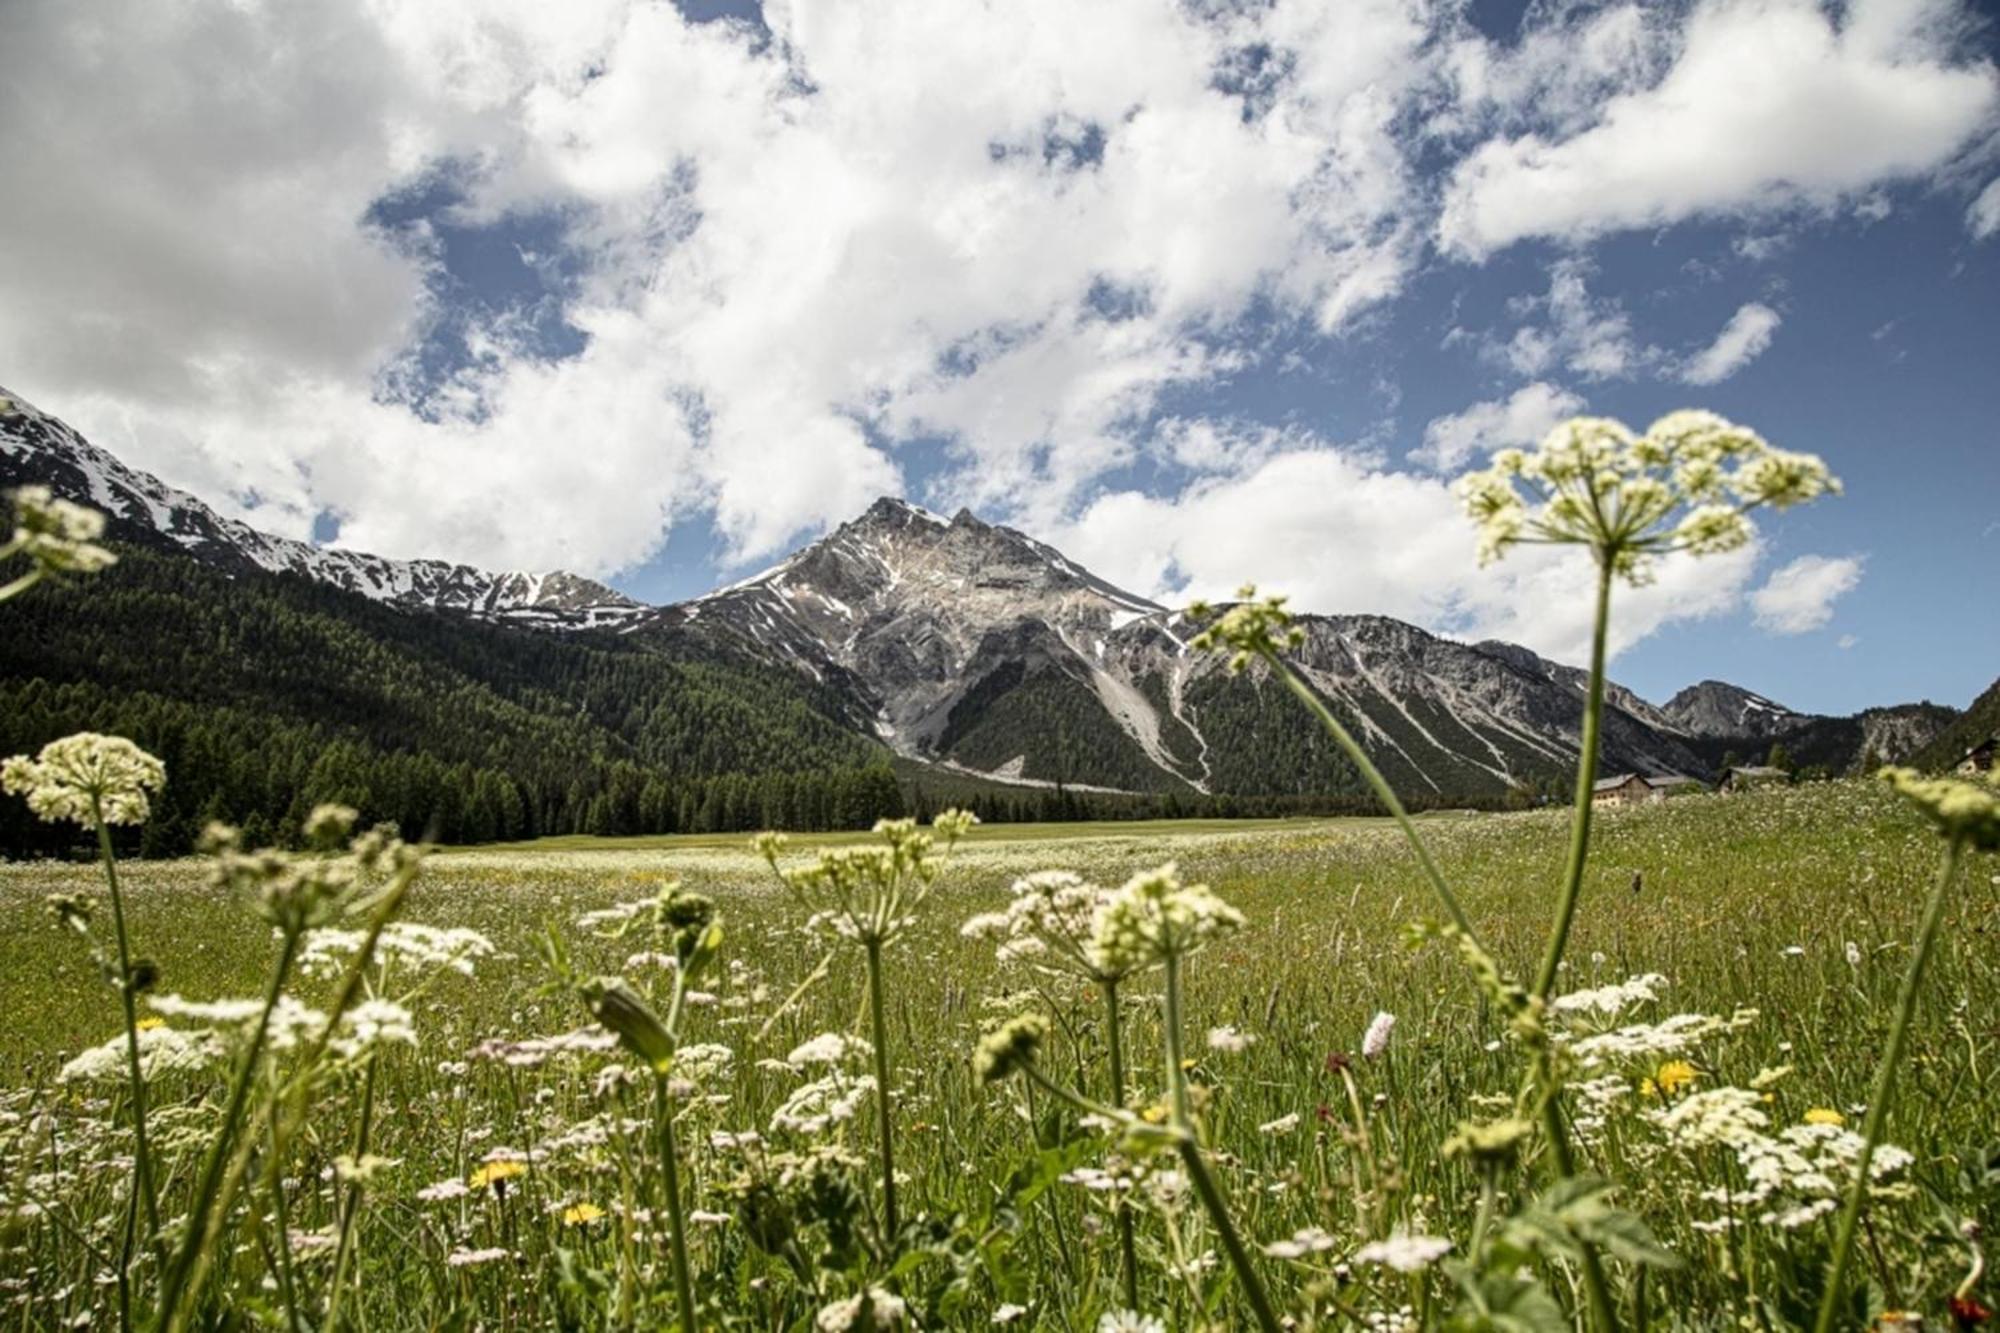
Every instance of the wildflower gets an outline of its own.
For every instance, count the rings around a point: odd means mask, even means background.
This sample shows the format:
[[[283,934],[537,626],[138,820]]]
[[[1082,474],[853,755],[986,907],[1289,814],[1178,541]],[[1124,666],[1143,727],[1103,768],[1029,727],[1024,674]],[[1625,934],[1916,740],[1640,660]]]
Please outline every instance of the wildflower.
[[[821,1134],[834,1125],[852,1119],[867,1094],[876,1088],[873,1076],[864,1075],[851,1079],[830,1076],[799,1087],[772,1115],[771,1126],[774,1131],[782,1130],[808,1136]]]
[[[571,1227],[582,1226],[600,1219],[605,1216],[604,1210],[597,1205],[589,1202],[580,1202],[564,1209],[561,1216],[563,1224]]]
[[[1182,885],[1174,864],[1134,876],[1097,909],[1093,928],[1092,955],[1104,970],[1124,973],[1164,962],[1167,958],[1192,952],[1213,939],[1238,930],[1245,922],[1241,914],[1214,894],[1206,885]]]
[[[1453,1242],[1442,1238],[1398,1232],[1386,1240],[1368,1243],[1354,1253],[1355,1262],[1380,1264],[1401,1273],[1419,1272],[1453,1249]]]
[[[401,964],[420,970],[448,969],[465,976],[474,976],[476,960],[494,955],[495,947],[490,939],[478,931],[462,927],[444,928],[400,921],[387,923],[377,937],[373,957],[381,965]],[[340,970],[346,958],[360,951],[366,941],[366,931],[323,928],[310,931],[299,953],[299,968],[310,974],[326,975]]]
[[[983,1083],[1004,1080],[1033,1062],[1050,1024],[1042,1015],[1033,1013],[1016,1016],[982,1038],[973,1058],[974,1073]]]
[[[1268,1136],[1272,1136],[1290,1133],[1298,1127],[1301,1117],[1299,1113],[1293,1112],[1258,1126],[1258,1133]]]
[[[1129,1310],[1104,1312],[1096,1327],[1096,1333],[1166,1333],[1166,1325],[1156,1317]]]
[[[1826,1107],[1811,1107],[1802,1116],[1803,1123],[1809,1125],[1844,1126],[1847,1118],[1837,1109]]]
[[[525,1163],[515,1158],[502,1158],[485,1163],[475,1169],[468,1182],[471,1189],[476,1190],[492,1187],[504,1190],[505,1182],[525,1175],[528,1169]]]
[[[1264,1247],[1264,1252],[1274,1258],[1295,1259],[1333,1249],[1337,1243],[1334,1237],[1320,1227],[1307,1227],[1296,1232],[1287,1240],[1268,1243]]]
[[[1753,432],[1708,412],[1679,411],[1657,420],[1642,437],[1612,419],[1576,417],[1553,428],[1533,453],[1510,448],[1494,453],[1490,468],[1461,477],[1455,489],[1466,514],[1478,525],[1481,563],[1489,563],[1520,543],[1583,545],[1591,550],[1601,568],[1637,584],[1647,580],[1652,559],[1675,550],[1701,555],[1741,549],[1754,533],[1747,514],[1762,506],[1783,509],[1841,489],[1818,457],[1774,449]]]
[[[1007,1301],[994,1309],[990,1322],[997,1324],[1009,1324],[1022,1318],[1029,1312],[1027,1307]]]
[[[154,1015],[138,1019],[134,1026],[137,1031],[145,1032],[166,1026],[165,1019]]]
[[[1654,1073],[1652,1082],[1662,1095],[1672,1096],[1695,1082],[1699,1074],[1694,1066],[1685,1060],[1671,1060],[1661,1064]]]
[[[1195,637],[1191,646],[1203,652],[1226,648],[1232,651],[1227,668],[1231,675],[1240,673],[1254,658],[1298,647],[1304,640],[1304,631],[1292,624],[1284,596],[1274,595],[1259,599],[1254,585],[1245,585],[1238,592],[1238,600]],[[1214,611],[1207,603],[1198,601],[1188,608],[1189,619],[1198,623],[1214,618]]]
[[[445,1260],[450,1267],[463,1267],[480,1265],[509,1258],[509,1251],[503,1248],[497,1247],[472,1250],[460,1247],[450,1252]]]
[[[12,493],[16,521],[11,539],[0,550],[0,555],[23,554],[36,563],[38,573],[68,572],[93,573],[115,564],[116,555],[96,543],[106,526],[103,513],[56,497],[46,485],[21,486]]]
[[[1397,1020],[1394,1014],[1383,1011],[1377,1013],[1369,1025],[1364,1036],[1361,1049],[1363,1056],[1371,1061],[1378,1059],[1386,1052],[1392,1031]]]
[[[814,1328],[821,1333],[844,1333],[848,1330],[896,1329],[910,1326],[907,1307],[903,1300],[879,1286],[871,1286],[859,1294],[823,1307],[815,1317]]]
[[[1856,942],[1848,941],[1845,945],[1845,960],[1851,968],[1857,968],[1861,965],[1863,958],[1862,952]]]
[[[819,1034],[798,1046],[785,1058],[784,1064],[801,1071],[811,1065],[838,1065],[850,1060],[865,1059],[872,1055],[872,1046],[863,1039],[832,1032]]]
[[[220,1061],[227,1051],[212,1033],[203,1031],[186,1032],[163,1026],[139,1031],[137,1040],[142,1077],[149,1083],[169,1073],[198,1071]],[[120,1082],[129,1076],[127,1040],[124,1034],[84,1051],[64,1065],[57,1077],[61,1083]]]
[[[1206,1039],[1209,1049],[1223,1053],[1242,1053],[1256,1040],[1255,1035],[1242,1032],[1231,1024],[1210,1029]]]
[[[356,1005],[341,1017],[343,1033],[331,1043],[336,1050],[349,1057],[392,1044],[417,1045],[413,1016],[401,1005],[388,1000],[372,999]]]
[[[1926,778],[1910,768],[1886,767],[1878,775],[1950,838],[1961,840],[1977,850],[1989,851],[2000,850],[2000,769],[1978,783],[1948,777]]]
[[[415,1196],[418,1200],[425,1202],[442,1202],[464,1197],[469,1191],[467,1182],[456,1178],[452,1178],[428,1185],[418,1190]]]
[[[1629,1008],[1657,1000],[1659,991],[1666,983],[1665,976],[1656,973],[1634,976],[1626,981],[1592,989],[1567,993],[1552,1000],[1550,1007],[1558,1013],[1568,1015],[1583,1015],[1598,1014],[1614,1016]]]
[[[30,810],[45,822],[72,822],[94,829],[100,816],[107,825],[142,824],[151,814],[147,792],[158,790],[165,782],[164,764],[126,739],[83,732],[45,745],[33,760],[18,755],[0,763],[0,790],[25,796]]]

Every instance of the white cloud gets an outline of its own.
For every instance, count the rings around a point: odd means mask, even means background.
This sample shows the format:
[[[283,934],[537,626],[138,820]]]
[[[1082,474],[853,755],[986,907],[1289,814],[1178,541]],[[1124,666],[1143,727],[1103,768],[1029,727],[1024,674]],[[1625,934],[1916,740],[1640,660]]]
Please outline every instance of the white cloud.
[[[1658,349],[1638,343],[1629,316],[1617,301],[1596,296],[1588,290],[1589,262],[1572,257],[1551,265],[1549,288],[1544,296],[1516,301],[1519,311],[1542,311],[1547,320],[1520,325],[1508,341],[1487,337],[1483,350],[1486,357],[1524,376],[1538,376],[1560,366],[1591,380],[1625,378],[1660,360]]]
[[[1507,399],[1479,401],[1459,412],[1433,419],[1426,427],[1422,446],[1410,454],[1412,460],[1442,471],[1451,471],[1479,452],[1510,446],[1525,447],[1539,442],[1557,423],[1584,410],[1585,402],[1580,396],[1542,380],[1519,387]]]
[[[2000,231],[2000,177],[1996,177],[1993,181],[1989,182],[1969,207],[1966,215],[1968,229],[1975,240],[1984,240]]]
[[[1689,358],[1680,371],[1682,380],[1695,385],[1713,385],[1733,375],[1762,353],[1770,344],[1781,321],[1779,314],[1767,305],[1751,302],[1740,307],[1709,346]]]
[[[1524,548],[1488,568],[1477,567],[1474,535],[1443,479],[1393,471],[1367,453],[1299,437],[1290,446],[1232,475],[1205,478],[1169,497],[1122,491],[1101,496],[1070,524],[1040,528],[1041,535],[1111,581],[1168,601],[1225,596],[1246,581],[1290,595],[1303,611],[1392,615],[1469,639],[1502,638],[1568,663],[1588,660],[1593,574],[1587,557],[1576,548]],[[1678,556],[1663,563],[1655,584],[1618,591],[1610,640],[1618,653],[1670,622],[1719,614],[1739,606],[1756,559],[1755,547],[1707,561]]]
[[[39,257],[0,273],[0,359],[11,385],[133,460],[210,495],[256,493],[258,522],[300,534],[322,508],[340,512],[344,545],[604,573],[644,560],[677,514],[708,510],[740,560],[763,554],[901,484],[896,445],[941,436],[959,464],[951,489],[994,507],[1056,506],[1143,446],[1138,430],[1163,391],[1235,369],[1256,345],[1234,325],[1253,306],[1331,333],[1398,291],[1423,227],[1398,128],[1424,81],[1433,14],[1426,0],[1368,0],[1339,10],[1291,0],[1243,13],[1116,0],[1081,8],[1055,0],[976,8],[884,0],[860,23],[809,0],[771,0],[768,40],[734,24],[689,24],[665,3],[404,0],[262,7],[25,1],[0,20],[12,67],[0,95],[0,179],[37,182],[0,202],[9,249]],[[575,286],[561,295],[563,318],[590,338],[581,356],[545,365],[504,313],[480,331],[489,351],[419,413],[395,396],[433,307],[430,251],[397,252],[361,223],[372,203],[444,160],[475,164],[463,221],[560,215]]]
[[[1832,618],[1834,602],[1858,585],[1862,571],[1862,560],[1857,557],[1830,557],[1811,555],[1799,557],[1776,570],[1751,596],[1750,603],[1758,626],[1777,634],[1801,634],[1824,627]]]
[[[1798,203],[1826,206],[1885,183],[1927,176],[1951,159],[1990,123],[2000,100],[2000,72],[1989,59],[1959,59],[1955,51],[1967,19],[1945,0],[1854,0],[1839,18],[1815,0],[1698,0],[1670,66],[1657,82],[1627,88],[1602,103],[1590,127],[1570,134],[1561,127],[1487,139],[1455,169],[1437,231],[1446,249],[1473,258],[1529,237],[1586,238],[1616,230],[1657,226],[1699,216],[1764,210]]]

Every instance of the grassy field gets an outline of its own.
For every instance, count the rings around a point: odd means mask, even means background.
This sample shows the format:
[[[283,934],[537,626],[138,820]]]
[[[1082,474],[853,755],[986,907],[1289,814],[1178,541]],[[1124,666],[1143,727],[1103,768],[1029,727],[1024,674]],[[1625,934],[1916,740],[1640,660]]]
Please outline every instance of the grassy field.
[[[1103,1011],[1090,987],[996,960],[993,945],[962,937],[965,919],[1002,906],[1017,875],[1063,867],[1110,885],[1169,859],[1245,914],[1245,927],[1187,960],[1188,1075],[1219,1178],[1271,1291],[1301,1325],[1395,1328],[1436,1322],[1453,1299],[1443,1264],[1407,1273],[1365,1259],[1367,1245],[1405,1234],[1449,1238],[1462,1255],[1492,1205],[1540,1188],[1547,1165],[1537,1144],[1493,1171],[1441,1150],[1461,1124],[1508,1106],[1522,1081],[1514,1045],[1446,941],[1409,942],[1437,909],[1392,826],[1367,820],[986,828],[962,844],[885,965],[896,1159],[907,1235],[877,1238],[876,1097],[809,1131],[773,1123],[803,1082],[843,1072],[787,1057],[818,1033],[865,1034],[862,954],[842,948],[789,1009],[829,946],[743,839],[567,840],[433,856],[407,902],[408,920],[483,932],[496,951],[405,996],[416,1034],[330,1076],[271,1191],[254,1193],[238,1242],[219,1262],[246,1319],[285,1327],[285,1304],[322,1308],[344,1262],[340,1318],[360,1328],[668,1326],[673,1316],[647,1091],[606,1073],[625,1053],[533,1042],[589,1023],[575,994],[551,987],[537,938],[558,925],[583,972],[620,972],[661,998],[648,946],[579,926],[583,913],[647,895],[667,876],[715,897],[725,930],[719,964],[684,1023],[683,1040],[729,1048],[678,1091],[675,1127],[704,1324],[811,1329],[818,1311],[878,1280],[897,1290],[924,1327],[1094,1329],[1125,1300],[1113,1230],[1115,1200],[1133,1200],[1141,1308],[1175,1328],[1242,1326],[1218,1237],[1169,1165],[1123,1167],[1103,1136],[1028,1082],[976,1083],[967,1062],[984,1027],[1027,1004],[1055,1019],[1041,1059],[1050,1079],[1105,1098]],[[1657,1001],[1634,1003],[1617,1024],[1714,1015],[1682,1048],[1609,1054],[1574,1071],[1570,1107],[1579,1152],[1678,1261],[1646,1276],[1612,1258],[1634,1326],[1783,1328],[1809,1321],[1834,1223],[1813,1184],[1789,1181],[1753,1200],[1749,1157],[1674,1120],[1697,1096],[1735,1087],[1771,1134],[1811,1121],[1857,1125],[1939,840],[1873,784],[1842,783],[1612,811],[1601,819],[1563,991],[1660,974]],[[116,999],[42,906],[49,893],[100,889],[93,866],[0,867],[0,1220],[0,1327],[66,1328],[85,1313],[114,1326],[114,1292],[94,1279],[125,1207],[130,1137],[109,1124],[118,1084],[60,1077],[65,1063],[122,1031]],[[1878,1306],[1952,1327],[1945,1303],[1975,1264],[1971,1226],[2000,1227],[2000,861],[1974,856],[1961,873],[1915,1022],[1890,1142],[1910,1152],[1880,1175],[1861,1252]],[[201,1001],[256,995],[274,960],[272,929],[185,862],[124,868],[134,947],[161,967],[155,992]],[[1421,821],[1490,950],[1510,970],[1532,969],[1562,858],[1566,811]],[[1166,1093],[1156,978],[1126,982],[1127,1105],[1150,1107]],[[209,1067],[160,1076],[155,1136],[187,1145],[216,1114],[223,1074]],[[1521,1261],[1570,1304],[1575,1267],[1546,1252]],[[1379,1056],[1357,1054],[1376,1014],[1396,1016]],[[354,1254],[340,1257],[336,1236],[350,1206]],[[1833,1179],[1838,1146],[1806,1149]],[[324,1001],[326,978],[301,986],[306,1002]]]

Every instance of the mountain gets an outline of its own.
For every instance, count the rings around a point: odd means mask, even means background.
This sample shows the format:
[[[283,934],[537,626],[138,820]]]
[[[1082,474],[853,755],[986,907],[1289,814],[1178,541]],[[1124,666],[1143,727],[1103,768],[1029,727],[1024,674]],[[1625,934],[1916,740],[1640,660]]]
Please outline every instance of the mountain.
[[[270,535],[220,515],[202,501],[126,464],[89,442],[67,424],[32,407],[0,387],[0,490],[34,481],[106,513],[110,538],[159,549],[178,550],[231,572],[295,573],[391,605],[453,611],[490,619],[573,628],[619,625],[645,611],[642,605],[594,581],[567,573],[490,572],[436,560],[399,561]]]
[[[1677,692],[1660,710],[1671,726],[1693,737],[1741,740],[1780,735],[1807,720],[1806,716],[1743,688],[1718,680],[1705,680]]]
[[[1670,725],[1685,735],[1689,745],[1709,765],[1718,767],[1727,762],[1763,762],[1774,745],[1779,745],[1794,765],[1844,773],[1875,764],[1904,761],[1928,745],[1960,716],[1954,708],[1925,702],[1868,709],[1848,717],[1802,714],[1744,688],[1725,682],[1708,679],[1676,693],[1660,710]]]
[[[962,511],[950,519],[886,496],[858,517],[764,573],[644,620],[794,668],[846,695],[851,715],[903,756],[1010,781],[1150,792],[1360,792],[1359,777],[1259,668],[1240,681],[1227,676],[1220,658],[1188,648],[1197,629],[1181,614],[1108,584],[1035,539]],[[1392,619],[1370,616],[1304,616],[1298,670],[1351,726],[1398,789],[1425,802],[1498,797],[1519,783],[1558,778],[1576,759],[1584,675],[1514,645],[1456,643]],[[1654,774],[1699,771],[1702,765],[1642,700],[1616,689],[1606,728],[1606,764]]]
[[[56,419],[17,402],[0,412],[0,486],[39,481],[111,515],[111,538],[147,556],[89,586],[92,597],[138,579],[152,590],[124,607],[135,618],[158,618],[164,599],[201,632],[167,636],[174,676],[120,656],[113,620],[88,614],[89,639],[66,648],[65,688],[85,689],[95,674],[172,701],[219,708],[259,699],[289,726],[327,726],[389,753],[400,742],[378,719],[426,713],[423,699],[466,697],[468,726],[499,727],[494,710],[518,707],[555,724],[573,707],[589,743],[539,789],[548,827],[577,825],[608,780],[593,767],[629,762],[664,782],[864,767],[893,752],[907,787],[1103,792],[1191,809],[1225,796],[1368,805],[1361,777],[1261,666],[1237,678],[1189,645],[1197,630],[1182,613],[1116,587],[1028,535],[962,511],[949,519],[890,497],[759,575],[680,605],[647,607],[575,574],[494,573],[434,560],[398,561],[266,535],[120,462]],[[1383,616],[1304,615],[1296,668],[1412,803],[1490,803],[1564,788],[1578,751],[1585,673],[1512,644],[1457,642]],[[1603,766],[1608,772],[1705,773],[1731,742],[1793,732],[1801,715],[1723,683],[1705,681],[1659,709],[1614,683],[1607,690]],[[400,744],[502,771],[535,746],[469,753],[426,714]],[[310,622],[286,643],[260,635],[239,608],[273,599],[268,614]],[[628,678],[628,701],[589,683]],[[35,670],[25,658],[3,663],[11,677]],[[204,575],[173,573],[189,559]]]
[[[1908,761],[1917,767],[1934,770],[1952,768],[1968,752],[1985,741],[2000,736],[2000,679],[1996,679],[1971,705],[1948,726],[1938,732],[1924,745],[1909,755]]]

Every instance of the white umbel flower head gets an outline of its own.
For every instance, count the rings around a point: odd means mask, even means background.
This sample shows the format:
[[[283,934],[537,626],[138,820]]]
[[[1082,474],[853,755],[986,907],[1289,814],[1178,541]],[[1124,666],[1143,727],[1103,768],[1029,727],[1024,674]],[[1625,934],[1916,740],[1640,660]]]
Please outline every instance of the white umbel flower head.
[[[1447,1239],[1399,1232],[1385,1240],[1368,1243],[1355,1252],[1354,1259],[1358,1262],[1379,1264],[1398,1272],[1411,1273],[1421,1271],[1453,1249],[1453,1243]]]
[[[101,512],[55,497],[47,486],[29,485],[13,492],[15,514],[14,531],[3,553],[27,555],[42,572],[97,572],[116,562],[116,555],[95,543],[104,531],[105,519]]]
[[[105,825],[142,824],[150,815],[148,792],[158,790],[165,782],[164,763],[124,738],[83,732],[45,745],[33,760],[19,755],[0,762],[0,789],[24,796],[30,809],[44,822],[73,822],[94,830],[100,814]]]
[[[815,1317],[814,1328],[822,1333],[845,1333],[849,1330],[894,1330],[914,1327],[903,1299],[878,1286],[871,1286],[861,1293],[823,1307]]]
[[[1635,583],[1646,581],[1653,558],[1677,550],[1703,556],[1738,549],[1753,537],[1748,513],[1765,506],[1780,510],[1841,489],[1818,456],[1775,449],[1754,432],[1706,411],[1678,411],[1657,420],[1642,437],[1613,419],[1578,417],[1556,426],[1533,453],[1511,448],[1494,453],[1490,468],[1461,477],[1455,489],[1467,514],[1479,527],[1481,563],[1497,559],[1515,544],[1574,544],[1589,548],[1601,566]]]
[[[1102,1315],[1096,1327],[1095,1333],[1166,1333],[1166,1325],[1156,1317],[1129,1310],[1107,1312]]]
[[[1137,874],[1099,906],[1095,915],[1091,952],[1098,969],[1106,973],[1120,975],[1195,951],[1213,939],[1236,931],[1244,925],[1244,916],[1213,893],[1206,885],[1183,885],[1172,862],[1157,869]]]

